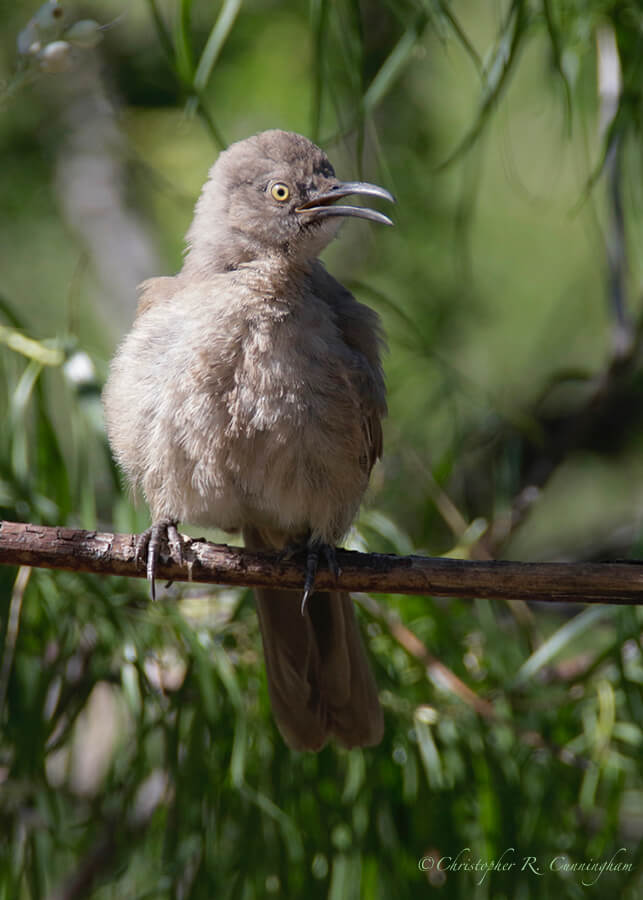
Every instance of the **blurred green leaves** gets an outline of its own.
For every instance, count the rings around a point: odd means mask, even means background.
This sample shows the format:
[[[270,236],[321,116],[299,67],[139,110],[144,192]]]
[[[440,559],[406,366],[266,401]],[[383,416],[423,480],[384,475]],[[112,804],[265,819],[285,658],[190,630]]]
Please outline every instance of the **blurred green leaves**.
[[[192,43],[191,24],[192,0],[182,0],[178,5],[173,33],[168,27],[160,11],[156,0],[147,0],[149,5],[159,38],[168,58],[169,63],[175,72],[181,86],[187,97],[188,110],[194,107],[198,111],[218,149],[225,149],[226,143],[210,113],[204,95],[213,69],[241,7],[241,0],[224,0],[218,16],[211,29],[204,47],[197,61]]]

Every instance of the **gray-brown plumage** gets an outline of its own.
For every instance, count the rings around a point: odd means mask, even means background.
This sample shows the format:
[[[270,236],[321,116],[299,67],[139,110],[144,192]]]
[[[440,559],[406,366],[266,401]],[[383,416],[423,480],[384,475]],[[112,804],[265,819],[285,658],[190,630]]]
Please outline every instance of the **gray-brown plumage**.
[[[188,250],[182,271],[177,275],[144,282],[136,322],[116,354],[104,395],[108,434],[115,456],[134,486],[142,488],[151,509],[153,527],[144,536],[151,579],[162,535],[177,543],[176,523],[183,521],[243,532],[247,547],[281,549],[296,544],[308,546],[311,584],[318,548],[335,547],[354,519],[382,444],[381,419],[387,410],[380,360],[380,319],[329,275],[316,257],[335,234],[343,216],[356,216],[391,223],[381,212],[337,203],[353,193],[393,198],[375,185],[339,182],[325,154],[304,137],[275,129],[239,142],[220,155],[203,189],[187,236]],[[289,745],[299,749],[320,749],[331,735],[349,747],[379,742],[383,726],[376,685],[365,654],[349,595],[339,591],[311,594],[302,613],[300,593],[273,589],[256,591],[270,694],[278,726]]]

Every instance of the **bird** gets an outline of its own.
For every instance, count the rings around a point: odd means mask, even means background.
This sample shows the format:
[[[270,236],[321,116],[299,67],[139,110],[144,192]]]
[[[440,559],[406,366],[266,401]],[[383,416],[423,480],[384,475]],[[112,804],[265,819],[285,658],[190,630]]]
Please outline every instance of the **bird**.
[[[395,202],[391,193],[375,184],[339,180],[325,152],[301,134],[274,129],[237,141],[219,154],[201,191],[187,235],[183,266],[177,275],[149,279],[140,286],[136,320],[114,355],[103,395],[107,435],[115,458],[134,490],[142,490],[150,509],[152,525],[138,537],[137,553],[146,564],[154,598],[154,577],[162,541],[182,560],[183,540],[176,529],[180,521],[242,534],[246,548],[305,555],[305,592],[263,587],[255,591],[270,697],[276,723],[286,743],[295,750],[319,751],[331,739],[348,748],[379,744],[385,729],[376,682],[361,638],[350,594],[340,590],[314,591],[314,581],[320,557],[338,574],[334,550],[355,519],[373,467],[382,452],[382,420],[388,410],[381,358],[385,342],[380,317],[332,277],[318,257],[349,216],[391,226],[392,220],[377,209],[345,203],[347,197],[364,196]]]

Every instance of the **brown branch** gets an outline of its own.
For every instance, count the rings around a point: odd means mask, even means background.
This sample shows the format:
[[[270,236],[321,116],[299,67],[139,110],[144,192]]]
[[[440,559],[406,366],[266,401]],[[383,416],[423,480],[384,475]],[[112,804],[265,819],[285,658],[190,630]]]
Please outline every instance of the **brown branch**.
[[[469,561],[454,559],[368,554],[339,550],[337,559],[342,571],[337,581],[325,567],[318,573],[316,584],[320,589],[339,587],[349,591],[456,596],[463,598],[506,598],[532,601],[625,604],[643,604],[643,566],[634,562],[614,563],[532,563],[501,561]],[[135,535],[93,532],[2,521],[0,525],[0,564],[53,568],[107,575],[145,578],[145,567],[135,556]],[[276,554],[251,552],[240,548],[194,540],[185,548],[186,563],[180,564],[163,551],[157,573],[160,579],[249,586],[281,587],[298,590],[303,586],[304,575],[302,561],[279,559]]]

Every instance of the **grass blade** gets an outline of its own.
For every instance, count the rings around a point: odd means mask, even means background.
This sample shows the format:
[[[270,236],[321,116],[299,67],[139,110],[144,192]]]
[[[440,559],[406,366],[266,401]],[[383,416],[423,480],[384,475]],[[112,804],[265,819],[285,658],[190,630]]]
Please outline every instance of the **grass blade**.
[[[189,88],[193,84],[194,72],[194,61],[190,36],[191,0],[181,0],[176,22],[174,39],[175,59],[178,76],[184,86]]]
[[[242,4],[242,0],[225,0],[199,59],[194,76],[193,85],[197,92],[201,92],[206,88],[214,66],[237,17]]]
[[[16,329],[0,324],[0,343],[30,359],[34,360],[44,366],[60,366],[64,362],[65,356],[61,349],[53,347],[48,347],[36,340],[26,336]]]
[[[587,609],[570,620],[557,630],[523,663],[516,676],[513,683],[514,687],[522,685],[531,678],[573,640],[581,635],[602,620],[613,616],[620,611],[615,607],[606,607],[598,605]]]
[[[404,33],[386,59],[371,82],[363,98],[362,105],[365,113],[372,112],[391,88],[411,59],[415,48],[423,32],[428,20],[427,16],[422,13]]]
[[[444,169],[469,150],[484,129],[492,109],[500,97],[509,80],[509,76],[517,60],[522,43],[528,29],[527,5],[524,0],[514,0],[507,17],[507,21],[501,33],[491,61],[485,72],[485,84],[481,103],[476,120],[464,137],[444,162],[439,165],[438,170]]]

